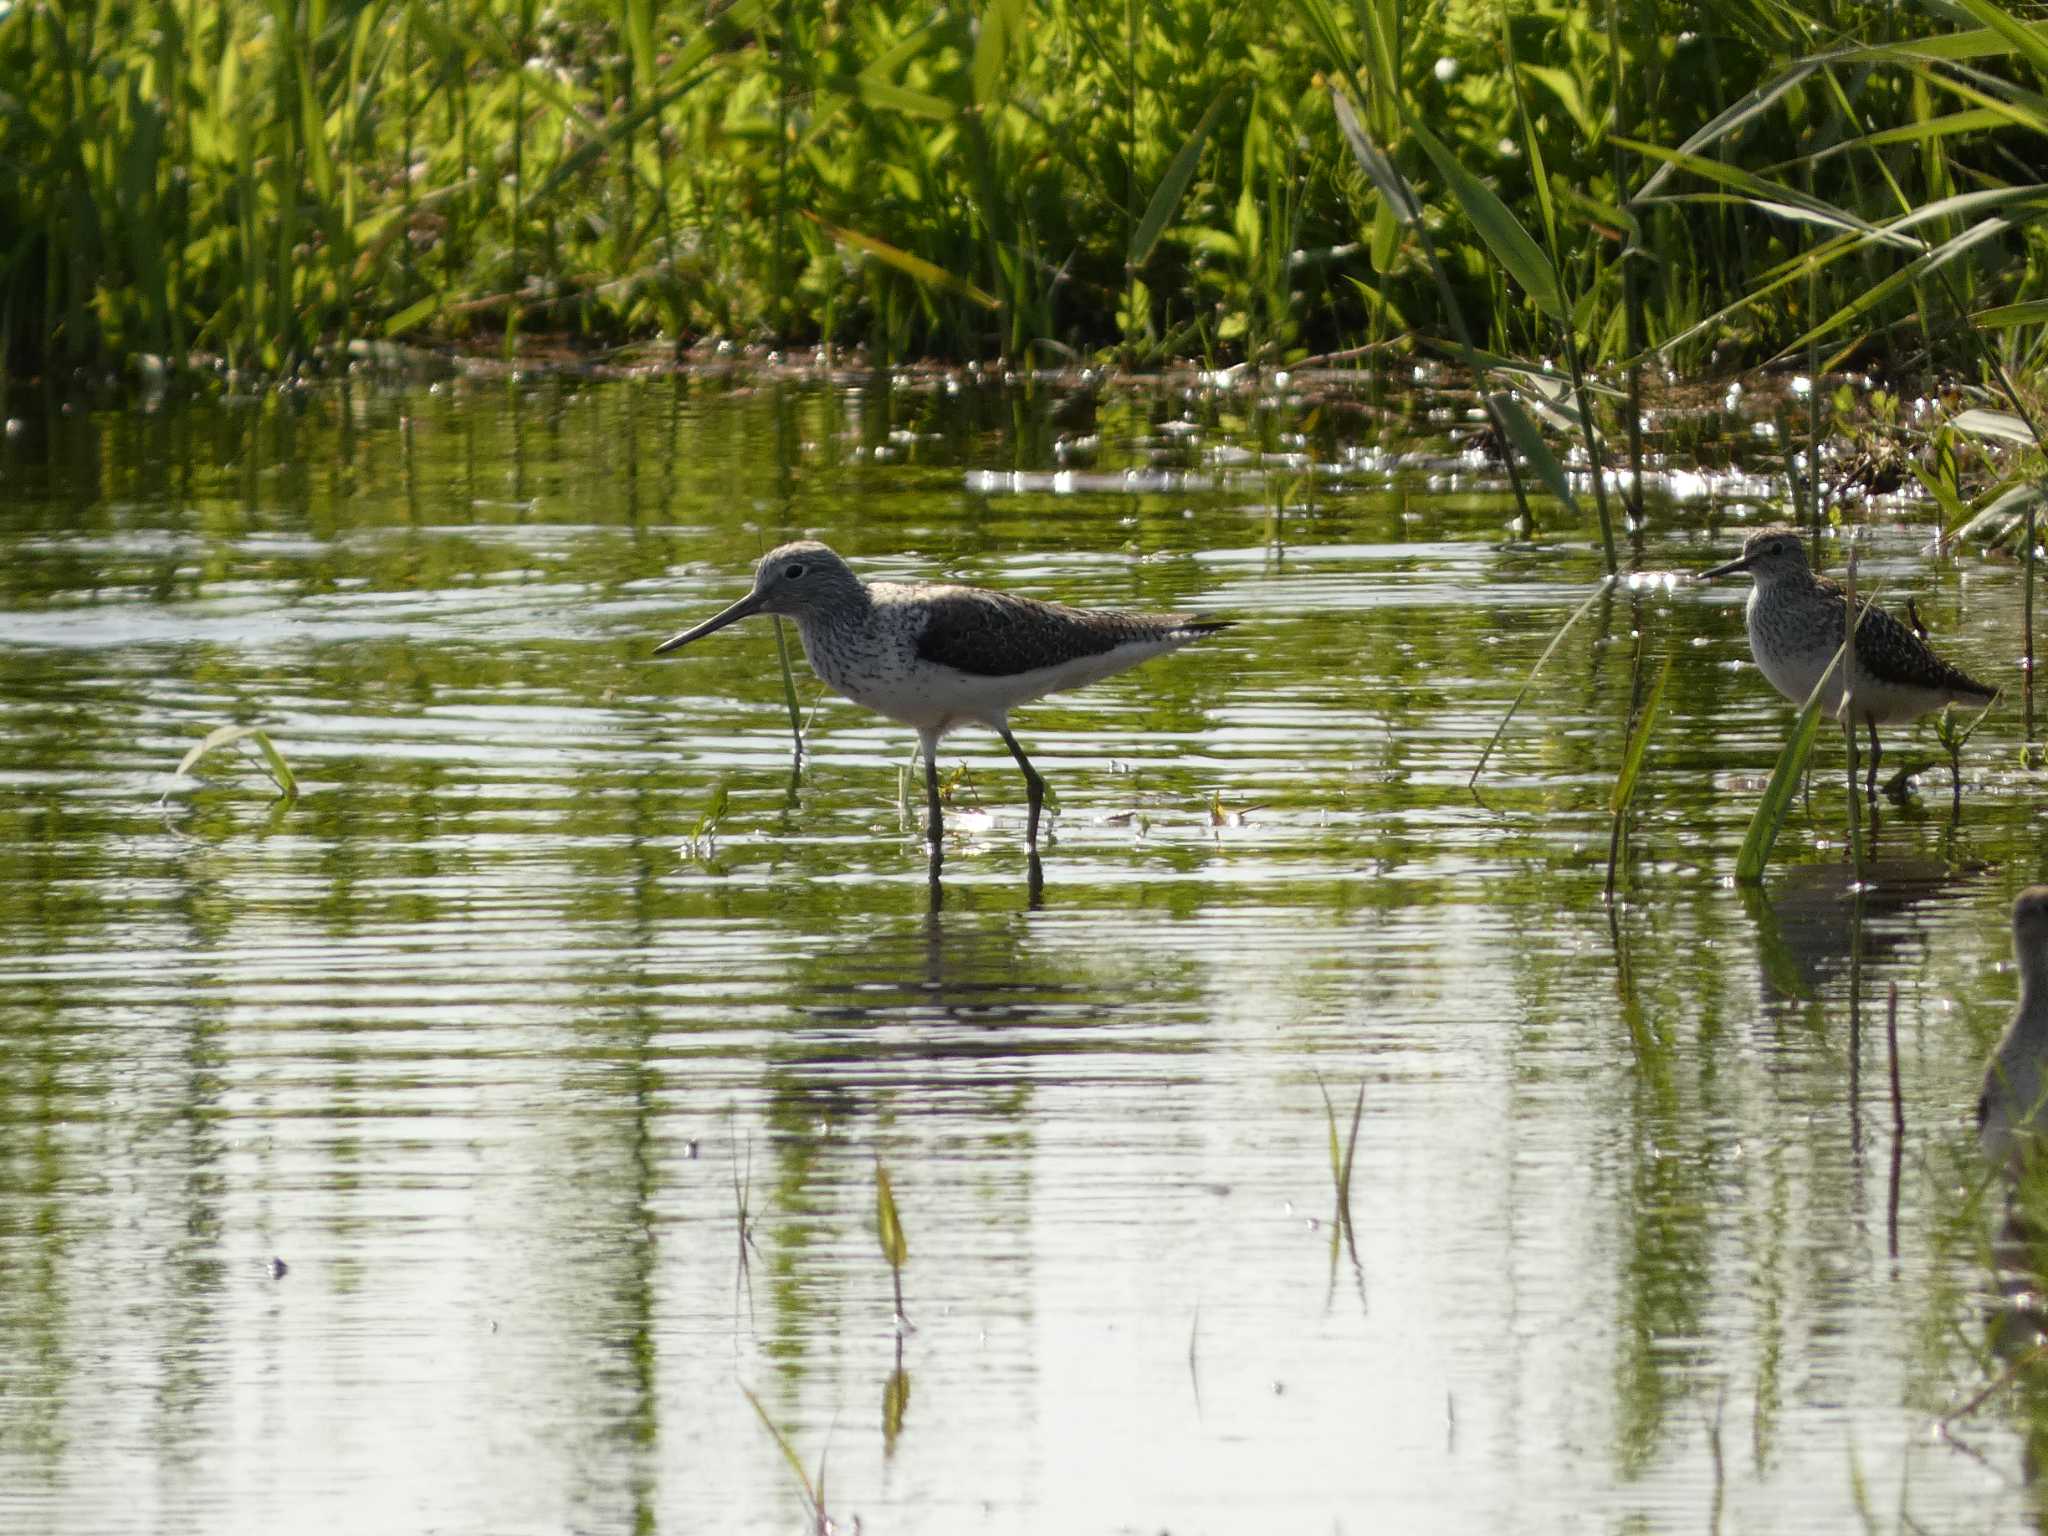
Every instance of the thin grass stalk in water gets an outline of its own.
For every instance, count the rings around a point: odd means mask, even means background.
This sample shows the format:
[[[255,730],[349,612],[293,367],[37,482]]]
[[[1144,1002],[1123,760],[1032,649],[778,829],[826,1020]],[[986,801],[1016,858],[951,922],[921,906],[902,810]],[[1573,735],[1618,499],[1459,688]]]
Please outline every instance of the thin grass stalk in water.
[[[1861,791],[1858,780],[1858,738],[1853,704],[1856,678],[1855,641],[1863,613],[1857,606],[1855,582],[1857,559],[1857,547],[1852,537],[1849,544],[1844,583],[1846,609],[1845,640],[1841,653],[1842,683],[1841,713],[1845,734],[1849,798],[1848,827],[1852,858],[1852,870],[1860,882],[1864,866],[1861,814]]]
[[[1898,995],[1897,982],[1889,983],[1887,1017],[1887,1043],[1889,1082],[1893,1119],[1893,1138],[1888,1199],[1888,1236],[1889,1256],[1896,1260],[1898,1253],[1898,1219],[1905,1121],[1898,1060],[1897,1029]]]
[[[796,692],[790,655],[782,618],[778,616],[772,616],[780,673],[792,732],[795,761],[800,764],[803,756],[803,732],[801,714]]]
[[[1325,1104],[1328,1133],[1328,1146],[1339,1220],[1347,1226],[1350,1222],[1350,1190],[1357,1138],[1362,1112],[1365,1084],[1361,1082],[1351,1118],[1348,1134],[1340,1144],[1336,1112],[1322,1077],[1317,1073],[1317,1083]]]
[[[256,746],[262,754],[263,766],[284,800],[295,800],[300,792],[297,781],[285,758],[265,731],[258,727],[229,725],[216,728],[186,752],[174,772],[174,777],[182,777],[205,756],[219,747],[245,741]]]
[[[742,1384],[741,1390],[770,1434],[799,1483],[813,1530],[822,1532],[831,1528],[824,1502],[824,1462],[822,1453],[816,1480],[807,1472],[786,1435],[772,1420],[756,1395]]]
[[[1612,822],[1605,895],[1609,904],[1614,900],[1619,866],[1626,849],[1631,808],[1648,744],[1654,729],[1672,667],[1672,658],[1667,654],[1647,698],[1637,710],[1612,799]],[[1639,640],[1636,657],[1634,692],[1640,689],[1642,646]]]
[[[1800,710],[1779,755],[1749,825],[1737,859],[1736,880],[1752,884],[1761,880],[1773,845],[1797,793],[1818,730],[1820,687],[1818,683]]]
[[[1995,694],[1977,713],[1967,726],[1959,729],[1955,725],[1954,705],[1946,705],[1936,721],[1936,733],[1948,756],[1951,770],[1952,805],[1952,822],[1959,819],[1961,807],[1960,788],[1960,755],[1998,700]]]
[[[1534,683],[1536,677],[1569,632],[1600,598],[1610,590],[1615,578],[1610,575],[1602,578],[1593,591],[1573,612],[1552,638],[1531,669],[1482,753],[1468,780],[1468,790],[1472,789],[1499,742]]]
[[[1339,1257],[1347,1248],[1364,1301],[1364,1271],[1358,1253],[1350,1203],[1351,1184],[1365,1088],[1362,1080],[1355,1100],[1348,1133],[1340,1145],[1336,1112],[1322,1077],[1317,1072],[1316,1080],[1325,1104],[1332,1175],[1335,1188],[1335,1208],[1332,1221],[1330,1260],[1330,1286],[1333,1299]]]

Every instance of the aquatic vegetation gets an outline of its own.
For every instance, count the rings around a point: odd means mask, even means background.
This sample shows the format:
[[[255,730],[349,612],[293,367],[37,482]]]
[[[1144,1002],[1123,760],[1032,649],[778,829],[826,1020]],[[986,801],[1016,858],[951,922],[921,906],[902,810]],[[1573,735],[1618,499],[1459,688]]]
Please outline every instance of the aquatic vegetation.
[[[1634,708],[1622,764],[1618,773],[1610,805],[1612,819],[1605,890],[1606,897],[1611,903],[1615,893],[1619,867],[1626,854],[1630,813],[1643,761],[1657,720],[1672,667],[1672,657],[1666,655],[1646,698],[1641,696],[1642,650],[1639,642],[1635,659],[1633,692],[1639,701]]]
[[[390,337],[512,350],[539,332],[594,348],[652,339],[857,347],[884,364],[913,357],[1293,362],[1452,326],[1454,350],[1525,359],[1560,351],[1581,435],[1597,442],[1592,375],[1645,359],[1766,358],[1820,341],[1886,366],[1920,360],[2018,377],[2039,352],[2047,311],[2033,289],[2036,186],[2011,180],[2048,118],[2028,80],[2042,47],[2030,27],[1990,0],[1927,14],[1868,2],[1809,13],[1740,1],[1710,28],[1670,6],[1293,5],[1274,12],[1201,0],[1005,0],[940,13],[899,0],[845,7],[749,1],[670,17],[645,0],[539,8],[528,0],[474,0],[461,7],[167,1],[143,11],[91,0],[0,11],[0,155],[21,171],[0,186],[0,351],[15,370],[123,363],[176,370],[194,355],[246,372],[337,366]],[[1348,104],[1384,163],[1360,175],[1341,120]]]
[[[1797,713],[1752,816],[1737,857],[1735,876],[1739,882],[1754,883],[1762,879],[1774,843],[1798,791],[1818,730],[1820,716],[1818,687]]]
[[[1557,651],[1568,633],[1613,586],[1612,577],[1598,583],[1553,635],[1543,651],[1536,659],[1487,743],[1467,780],[1467,788],[1472,789],[1544,666]]]
[[[902,1269],[909,1256],[907,1238],[893,1194],[892,1184],[885,1165],[877,1154],[875,1167],[877,1237],[884,1258],[890,1267],[894,1297],[895,1315],[899,1328],[908,1328],[909,1322],[904,1306],[902,1288]]]
[[[1978,710],[1967,726],[1959,725],[1955,705],[1946,706],[1935,719],[1934,726],[1937,736],[1948,758],[1951,772],[1952,814],[1959,817],[1961,808],[1960,759],[1963,749],[1987,717],[1997,700],[1993,699]]]
[[[299,794],[298,783],[286,759],[264,729],[252,726],[225,725],[214,729],[183,756],[173,773],[173,777],[183,777],[205,757],[220,748],[243,743],[255,747],[260,755],[257,761],[279,792],[280,799],[287,802],[296,800]]]
[[[787,1436],[775,1422],[752,1390],[742,1384],[741,1389],[765,1429],[769,1432],[800,1488],[810,1527],[819,1536],[824,1536],[836,1528],[828,1513],[825,1452],[821,1450],[815,1477],[808,1472]]]
[[[691,859],[709,868],[717,869],[713,857],[715,836],[729,808],[729,789],[722,779],[714,788],[705,808],[698,815],[685,839],[684,847]]]
[[[778,667],[791,728],[794,759],[800,765],[803,754],[804,726],[798,702],[789,645],[783,620],[776,615],[771,622],[777,653]]]

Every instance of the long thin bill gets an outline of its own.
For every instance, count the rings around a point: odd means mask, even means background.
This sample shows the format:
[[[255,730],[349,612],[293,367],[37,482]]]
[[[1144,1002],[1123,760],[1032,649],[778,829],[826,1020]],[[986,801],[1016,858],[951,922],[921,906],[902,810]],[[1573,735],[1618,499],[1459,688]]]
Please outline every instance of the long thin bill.
[[[677,649],[758,611],[762,601],[760,593],[751,593],[713,617],[664,641],[655,648],[652,654],[659,656]]]
[[[1738,556],[1738,558],[1719,566],[1698,573],[1695,580],[1709,580],[1738,573],[1747,569],[1746,560]]]

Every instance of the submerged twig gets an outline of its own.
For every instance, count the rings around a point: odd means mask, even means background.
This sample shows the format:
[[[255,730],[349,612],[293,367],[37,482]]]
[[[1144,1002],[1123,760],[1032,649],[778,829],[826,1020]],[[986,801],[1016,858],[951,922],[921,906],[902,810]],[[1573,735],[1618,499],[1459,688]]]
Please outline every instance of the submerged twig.
[[[751,1141],[744,1144],[745,1168],[743,1177],[741,1154],[743,1149],[737,1134],[735,1107],[729,1110],[729,1122],[733,1128],[734,1155],[732,1166],[732,1177],[736,1208],[737,1236],[737,1265],[735,1275],[735,1326],[737,1330],[739,1300],[743,1284],[750,1314],[753,1306],[749,1253],[754,1246],[749,1208],[751,1177]]]

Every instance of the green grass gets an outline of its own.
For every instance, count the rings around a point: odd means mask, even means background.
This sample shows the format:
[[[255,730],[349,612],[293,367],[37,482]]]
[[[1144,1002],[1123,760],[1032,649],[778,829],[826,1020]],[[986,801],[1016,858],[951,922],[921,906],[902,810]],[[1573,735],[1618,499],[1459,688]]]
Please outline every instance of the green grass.
[[[345,357],[349,343],[386,338],[511,349],[538,331],[592,345],[710,339],[859,348],[882,364],[913,357],[1287,362],[1409,333],[1504,358],[1565,357],[1579,435],[1596,434],[1585,378],[1661,348],[1679,366],[1821,347],[1880,369],[1935,363],[2010,382],[2037,369],[2048,342],[2038,221],[2048,189],[2029,178],[2048,119],[2034,73],[2048,68],[2048,35],[1986,0],[1937,14],[1872,3],[1807,12],[1743,0],[1703,11],[1643,0],[1606,6],[1303,0],[1279,9],[1233,0],[738,1],[722,8],[488,0],[445,6],[378,0],[14,0],[0,14],[0,347],[14,373],[196,356],[251,373],[293,372]],[[1340,101],[1418,200],[1411,219],[1351,152]]]

